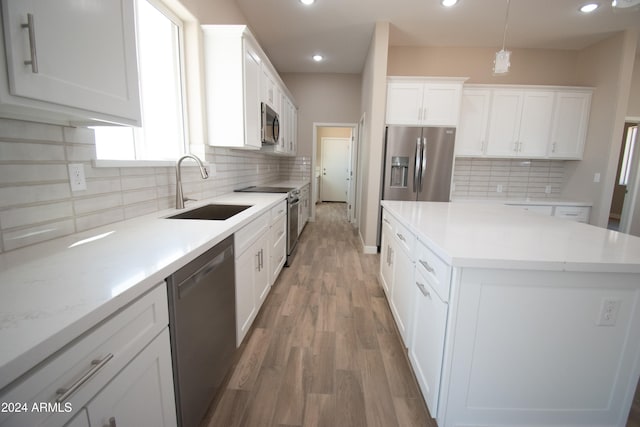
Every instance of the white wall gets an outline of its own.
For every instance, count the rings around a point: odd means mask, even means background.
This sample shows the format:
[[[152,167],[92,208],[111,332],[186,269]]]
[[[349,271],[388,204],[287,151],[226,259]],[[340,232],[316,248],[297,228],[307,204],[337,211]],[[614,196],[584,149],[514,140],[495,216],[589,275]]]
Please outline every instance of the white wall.
[[[384,134],[386,99],[386,76],[388,54],[389,22],[381,22],[376,24],[363,72],[362,85],[362,100],[361,109],[365,117],[362,142],[360,149],[358,182],[361,187],[358,192],[361,197],[357,212],[359,212],[358,222],[360,235],[365,252],[373,253],[377,251],[377,239],[380,210],[379,204],[381,191],[382,161],[384,142]]]

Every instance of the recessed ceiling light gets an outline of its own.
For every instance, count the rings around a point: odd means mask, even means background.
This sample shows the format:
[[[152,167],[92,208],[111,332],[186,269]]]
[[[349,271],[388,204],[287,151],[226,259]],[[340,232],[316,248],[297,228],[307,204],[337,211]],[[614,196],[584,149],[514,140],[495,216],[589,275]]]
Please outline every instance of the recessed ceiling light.
[[[584,13],[589,13],[595,11],[599,6],[599,4],[595,3],[589,3],[582,6],[581,6],[579,10]]]
[[[323,56],[318,54],[314,54],[316,55],[312,55],[314,56],[312,57],[314,61],[319,62],[323,60]]]
[[[316,1],[314,0],[300,0],[301,3],[305,5],[310,5],[314,3]]]
[[[442,0],[441,3],[443,6],[447,7],[451,7],[457,4],[458,0]]]

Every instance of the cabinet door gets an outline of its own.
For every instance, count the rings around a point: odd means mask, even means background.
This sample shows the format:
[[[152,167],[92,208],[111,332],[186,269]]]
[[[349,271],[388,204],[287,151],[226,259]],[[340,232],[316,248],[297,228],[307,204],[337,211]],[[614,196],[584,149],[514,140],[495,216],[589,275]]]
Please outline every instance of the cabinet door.
[[[383,218],[381,241],[380,272],[380,277],[383,288],[388,299],[390,299],[392,290],[393,271],[394,259],[394,252],[391,246],[392,240],[392,234],[390,226],[385,223]]]
[[[2,2],[4,31],[10,95],[129,119],[130,124],[140,124],[140,114],[133,0],[87,0],[80,2],[73,0],[7,0]],[[31,28],[23,28],[29,16],[33,17]],[[31,66],[24,63],[36,59],[37,71]]]
[[[111,425],[172,427],[177,425],[168,327],[166,328],[119,373],[87,406],[91,426],[107,426]]]
[[[549,151],[548,155],[552,158],[577,159],[582,159],[587,132],[591,93],[579,92],[558,92],[556,97]]]
[[[422,124],[428,126],[458,126],[460,106],[460,100],[462,84],[428,83],[424,88],[422,111]]]
[[[254,251],[254,246],[251,246],[236,259],[236,267],[235,271],[236,275],[236,326],[237,344],[239,347],[243,339],[257,314],[258,308],[256,301],[254,287],[256,272],[259,266],[258,254]]]
[[[270,250],[269,252],[270,241],[268,237],[269,233],[265,233],[262,238],[257,241],[254,247],[254,252],[256,255],[258,267],[255,271],[255,280],[254,284],[256,305],[257,310],[259,310],[269,292],[271,284],[271,278],[269,270],[270,266]]]
[[[523,156],[528,158],[545,157],[550,134],[554,96],[554,93],[549,91],[528,91],[524,93],[522,110],[519,127],[519,131],[517,140],[518,144],[518,156]]]
[[[64,425],[64,427],[90,427],[88,416],[86,409],[82,408],[71,421]]]
[[[397,326],[404,343],[405,347],[408,347],[411,339],[411,324],[413,319],[414,299],[415,298],[413,285],[414,271],[414,265],[409,255],[402,251],[398,245],[392,245],[394,253],[393,282],[393,286],[391,294],[390,305],[396,321]]]
[[[489,106],[491,91],[487,89],[464,89],[462,96],[460,121],[457,133],[455,146],[457,156],[483,156],[486,146],[487,129],[489,117]]]
[[[489,124],[488,139],[486,154],[493,156],[512,157],[517,155],[518,147],[517,139],[519,130],[518,126],[522,111],[523,94],[521,91],[501,90],[495,90],[493,96],[491,103],[491,115]]]
[[[424,83],[411,83],[389,82],[387,92],[387,113],[386,118],[387,124],[408,125],[416,125],[421,123]]]
[[[445,331],[448,305],[440,300],[436,293],[430,286],[427,280],[420,274],[416,274],[416,279],[413,283],[413,295],[415,299],[414,322],[411,344],[409,348],[409,358],[413,368],[430,413],[435,419],[438,415],[438,404],[445,338]]]
[[[245,146],[261,148],[261,116],[260,93],[261,61],[256,50],[246,38],[243,42],[244,72],[244,83],[245,135]]]

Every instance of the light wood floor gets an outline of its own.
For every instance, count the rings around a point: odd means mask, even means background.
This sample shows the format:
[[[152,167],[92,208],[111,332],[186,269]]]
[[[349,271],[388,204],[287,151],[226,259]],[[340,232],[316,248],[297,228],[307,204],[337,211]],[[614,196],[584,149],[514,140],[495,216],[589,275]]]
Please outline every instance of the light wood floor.
[[[346,220],[345,204],[336,203],[317,204],[316,222],[307,224],[301,238],[296,256],[291,267],[285,268],[274,285],[242,347],[226,387],[202,427],[261,426],[327,426],[436,427],[425,406],[410,369],[383,292],[377,281],[379,255],[363,255],[359,249],[358,237]]]

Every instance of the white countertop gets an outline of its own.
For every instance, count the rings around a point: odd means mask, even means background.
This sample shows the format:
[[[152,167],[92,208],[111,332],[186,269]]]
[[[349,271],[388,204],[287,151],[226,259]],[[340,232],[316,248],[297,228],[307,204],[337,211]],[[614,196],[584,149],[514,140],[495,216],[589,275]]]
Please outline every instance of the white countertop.
[[[524,211],[519,208],[497,204],[382,201],[382,206],[414,233],[444,260],[455,267],[465,267],[597,272],[640,273],[640,238],[589,225]]]
[[[50,355],[159,283],[172,273],[224,239],[285,198],[285,194],[269,193],[231,193],[226,195],[188,205],[185,210],[210,203],[246,204],[252,207],[225,221],[165,219],[179,211],[171,209],[140,217],[0,255],[0,390]]]
[[[592,207],[593,203],[592,202],[575,200],[560,198],[527,198],[523,199],[513,198],[481,198],[483,199],[476,198],[460,197],[458,198],[453,198],[451,202],[470,203],[501,204],[508,205],[529,205],[552,206],[565,206],[588,207]]]

